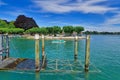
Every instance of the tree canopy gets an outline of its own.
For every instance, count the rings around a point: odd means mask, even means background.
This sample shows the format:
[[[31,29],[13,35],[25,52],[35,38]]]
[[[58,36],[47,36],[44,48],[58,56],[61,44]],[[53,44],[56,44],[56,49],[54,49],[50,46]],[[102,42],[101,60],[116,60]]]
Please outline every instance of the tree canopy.
[[[80,26],[76,26],[75,28],[74,26],[74,31],[78,33],[78,34],[83,31],[84,31],[84,28]]]
[[[60,26],[45,27],[34,27],[25,31],[25,30],[20,28],[16,28],[14,24],[14,21],[8,22],[5,20],[1,20],[0,18],[0,33],[8,33],[13,34],[11,33],[15,34],[22,33],[33,34],[37,33],[42,34],[50,34],[54,35],[62,33],[64,31],[66,33],[72,34],[73,32],[74,31],[78,33],[78,34],[82,31],[84,31],[84,28],[80,26],[63,26],[62,30]]]
[[[64,26],[63,29],[64,32],[67,33],[68,33],[72,34],[73,32],[74,31],[78,33],[78,34],[83,31],[84,31],[84,28],[80,26]]]
[[[63,30],[65,33],[69,33],[72,34],[74,30],[73,26],[65,26],[64,25]]]
[[[42,27],[43,28],[32,28],[25,31],[25,33],[32,34],[38,33],[41,34],[47,34],[48,32],[46,28]]]

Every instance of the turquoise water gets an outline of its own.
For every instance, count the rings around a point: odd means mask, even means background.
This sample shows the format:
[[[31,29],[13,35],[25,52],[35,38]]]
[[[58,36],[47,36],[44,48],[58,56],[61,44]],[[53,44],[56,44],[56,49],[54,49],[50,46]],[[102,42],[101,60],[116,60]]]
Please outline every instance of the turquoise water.
[[[0,71],[0,80],[120,80],[120,35],[91,35],[91,49],[90,62],[102,72],[84,73],[71,73],[73,72],[67,73],[63,72],[61,73],[55,72],[57,73],[36,73],[33,71]],[[72,40],[67,41],[64,43],[58,44],[54,43],[50,43],[53,41],[49,40],[48,40],[44,42],[46,46],[45,48],[48,60],[49,59],[56,59],[73,60],[74,58],[73,54],[74,52],[74,41]],[[34,59],[34,40],[29,40],[21,38],[14,38],[10,39],[10,55],[11,57],[22,58],[27,58]],[[80,60],[84,61],[85,49],[85,40],[80,40],[79,43],[79,60]],[[41,46],[41,43],[40,44]],[[40,49],[41,51],[41,48]]]

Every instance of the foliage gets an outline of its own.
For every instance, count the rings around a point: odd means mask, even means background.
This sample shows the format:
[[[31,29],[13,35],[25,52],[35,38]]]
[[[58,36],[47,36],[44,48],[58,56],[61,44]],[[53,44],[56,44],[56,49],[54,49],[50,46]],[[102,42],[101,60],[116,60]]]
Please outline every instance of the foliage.
[[[114,35],[119,35],[120,33],[120,32],[104,32],[92,31],[85,31],[84,34],[101,34],[108,35],[108,34],[113,35],[116,34]]]
[[[84,31],[84,28],[80,26],[76,26],[75,28],[74,26],[74,31],[78,33],[78,34],[83,31]]]
[[[48,32],[49,31],[45,28],[44,27],[40,28],[41,30],[41,34],[47,34]]]
[[[8,25],[5,21],[0,19],[0,28],[7,28],[8,26]]]
[[[64,26],[62,30],[61,27],[57,26],[53,26],[51,27],[42,27],[40,28],[36,27],[26,30],[25,33],[33,34],[37,33],[42,34],[55,34],[53,35],[60,34],[63,30],[65,33],[72,34],[74,30],[75,32],[79,33],[84,30],[84,28],[80,26],[75,26],[77,27],[73,26]],[[15,34],[22,33],[25,31],[23,29],[17,28],[15,27],[14,22],[15,21],[8,22],[4,20],[1,20],[0,18],[0,33],[8,33],[12,34],[12,33],[14,34],[17,33]]]
[[[54,27],[46,27],[46,28],[48,32],[48,34],[53,34],[54,33],[53,28]]]
[[[10,23],[9,21],[8,28],[15,28],[14,21],[11,21]]]
[[[72,34],[74,30],[73,26],[64,26],[63,29],[65,33],[69,33]]]
[[[25,33],[33,34],[37,33],[42,34],[47,34],[47,32],[48,32],[46,28],[33,28],[26,30]]]
[[[0,33],[4,33],[15,34],[20,34],[24,32],[24,30],[20,28],[0,28]]]
[[[61,28],[58,26],[53,26],[53,33],[56,34],[60,33],[61,32]]]

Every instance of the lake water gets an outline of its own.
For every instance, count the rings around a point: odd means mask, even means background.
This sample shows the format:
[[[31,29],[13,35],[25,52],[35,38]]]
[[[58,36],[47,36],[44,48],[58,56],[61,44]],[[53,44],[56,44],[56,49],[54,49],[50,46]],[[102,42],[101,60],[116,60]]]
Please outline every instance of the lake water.
[[[73,73],[71,72],[67,73],[63,72],[59,73],[60,72],[52,73],[36,73],[33,71],[0,71],[0,80],[120,80],[120,35],[91,35],[91,44],[90,59],[90,63],[92,63],[96,68],[100,70],[100,72],[86,73]],[[62,44],[53,44],[51,40],[46,40],[45,43],[45,47],[47,58],[48,59],[53,59],[70,60],[74,60],[74,42],[73,40],[69,40]],[[22,58],[27,58],[34,59],[34,40],[29,40],[21,38],[14,38],[10,39],[10,55],[11,57]],[[79,56],[79,60],[84,61],[85,49],[85,40],[80,40],[78,44],[79,44]],[[41,46],[41,43],[40,44]],[[40,49],[41,51],[41,48]]]

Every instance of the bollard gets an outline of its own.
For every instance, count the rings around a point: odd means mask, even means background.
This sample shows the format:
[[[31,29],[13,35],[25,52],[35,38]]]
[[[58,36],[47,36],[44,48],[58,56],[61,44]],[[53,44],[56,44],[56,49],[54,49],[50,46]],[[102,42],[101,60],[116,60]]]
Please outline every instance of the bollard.
[[[88,72],[89,70],[89,65],[90,53],[90,35],[87,35],[86,38],[86,48],[85,61],[85,72]]]
[[[35,34],[35,66],[36,72],[39,72],[40,70],[40,65],[39,52],[39,34]]]
[[[78,37],[76,35],[74,45],[74,60],[76,61],[78,57]]]

